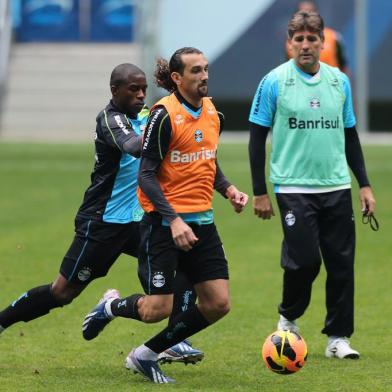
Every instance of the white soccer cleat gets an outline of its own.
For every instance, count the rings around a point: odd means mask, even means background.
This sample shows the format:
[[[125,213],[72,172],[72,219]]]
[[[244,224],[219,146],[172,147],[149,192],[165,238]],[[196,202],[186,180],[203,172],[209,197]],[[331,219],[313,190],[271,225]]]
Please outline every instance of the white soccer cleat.
[[[174,383],[175,380],[165,375],[160,368],[157,361],[151,360],[143,360],[139,358],[135,355],[135,350],[132,350],[128,355],[125,361],[125,365],[127,369],[131,370],[135,373],[138,373],[148,380],[154,383],[162,384],[169,383]]]
[[[195,364],[200,361],[204,358],[204,353],[196,348],[192,347],[191,343],[187,340],[185,340],[169,348],[163,352],[159,354],[158,358],[158,362],[163,363],[183,363],[186,365],[189,363]]]
[[[104,294],[95,307],[85,317],[82,327],[82,333],[85,340],[91,340],[97,337],[98,335],[114,317],[110,309],[111,302],[115,299],[120,298],[120,294],[118,290],[114,289],[108,289]]]
[[[299,333],[299,327],[296,325],[295,320],[289,320],[283,316],[281,314],[277,326],[277,330],[285,330],[297,333]]]
[[[120,298],[120,292],[116,289],[108,289],[103,295],[103,296],[99,302],[100,303],[105,302],[110,299],[113,298],[117,299]]]
[[[341,359],[359,359],[360,355],[359,352],[351,348],[350,344],[348,339],[344,337],[337,337],[329,340],[325,353],[326,357],[331,358],[335,357]]]

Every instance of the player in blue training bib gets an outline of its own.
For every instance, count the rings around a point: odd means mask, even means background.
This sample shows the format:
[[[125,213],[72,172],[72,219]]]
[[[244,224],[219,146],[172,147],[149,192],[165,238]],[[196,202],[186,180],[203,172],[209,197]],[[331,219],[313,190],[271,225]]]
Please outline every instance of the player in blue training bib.
[[[255,214],[262,219],[270,219],[274,213],[267,189],[265,177],[265,145],[268,132],[272,132],[272,144],[269,179],[273,186],[279,208],[284,235],[281,257],[281,264],[284,271],[282,301],[279,306],[280,317],[277,329],[299,330],[296,320],[304,314],[310,302],[312,283],[318,274],[323,260],[327,273],[326,295],[327,301],[327,314],[322,332],[328,336],[326,357],[359,358],[359,353],[350,347],[348,339],[354,331],[354,265],[355,233],[351,193],[350,167],[360,187],[361,210],[369,217],[374,213],[375,201],[367,176],[362,152],[355,124],[349,78],[338,69],[319,61],[324,42],[323,21],[319,13],[302,11],[295,14],[288,24],[288,43],[294,58],[275,68],[262,79],[256,91],[250,113],[250,136],[249,149],[254,197],[253,204]]]

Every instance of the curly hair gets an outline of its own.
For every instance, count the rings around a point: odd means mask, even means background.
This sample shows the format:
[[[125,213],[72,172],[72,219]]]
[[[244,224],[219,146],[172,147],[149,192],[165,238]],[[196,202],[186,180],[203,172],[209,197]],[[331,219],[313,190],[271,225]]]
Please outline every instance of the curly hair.
[[[171,73],[169,68],[169,64],[166,60],[162,58],[158,58],[156,64],[155,73],[154,71],[155,82],[157,86],[163,88],[171,93],[175,91],[176,89],[176,85],[171,78]]]
[[[158,87],[162,87],[163,88],[171,93],[175,91],[177,88],[171,77],[171,72],[177,72],[182,75],[185,67],[185,65],[182,60],[182,55],[187,54],[203,54],[200,50],[193,47],[184,47],[177,50],[171,57],[169,62],[162,58],[158,58],[156,64],[156,68],[154,73],[155,81]]]

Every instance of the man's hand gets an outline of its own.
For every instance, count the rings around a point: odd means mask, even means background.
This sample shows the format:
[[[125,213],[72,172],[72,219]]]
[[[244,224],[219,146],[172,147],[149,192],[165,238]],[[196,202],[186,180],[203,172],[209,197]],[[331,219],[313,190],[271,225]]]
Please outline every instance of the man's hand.
[[[370,186],[366,186],[361,188],[360,189],[359,194],[361,206],[361,210],[364,215],[369,216],[374,214],[375,208],[376,203],[373,194],[372,190]]]
[[[253,198],[253,202],[254,214],[263,219],[270,219],[272,218],[270,217],[275,215],[273,209],[271,201],[267,193],[263,195],[255,196]]]
[[[230,185],[227,189],[226,191],[226,195],[230,201],[235,211],[235,212],[240,213],[242,212],[248,201],[248,195],[238,190],[234,185]]]
[[[170,223],[170,227],[172,234],[173,239],[176,246],[185,251],[191,250],[193,246],[198,240],[190,226],[189,226],[183,221],[181,217],[177,217]]]

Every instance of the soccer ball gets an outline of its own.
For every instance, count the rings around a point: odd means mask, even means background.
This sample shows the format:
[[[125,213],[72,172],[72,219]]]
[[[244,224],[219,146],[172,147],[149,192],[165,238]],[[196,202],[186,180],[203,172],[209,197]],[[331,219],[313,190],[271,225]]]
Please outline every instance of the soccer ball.
[[[285,375],[294,373],[303,368],[307,359],[307,345],[303,338],[297,333],[284,330],[279,330],[268,336],[265,341],[262,348],[262,356],[267,368],[276,373]]]

